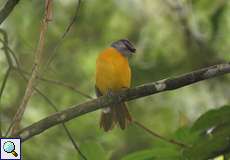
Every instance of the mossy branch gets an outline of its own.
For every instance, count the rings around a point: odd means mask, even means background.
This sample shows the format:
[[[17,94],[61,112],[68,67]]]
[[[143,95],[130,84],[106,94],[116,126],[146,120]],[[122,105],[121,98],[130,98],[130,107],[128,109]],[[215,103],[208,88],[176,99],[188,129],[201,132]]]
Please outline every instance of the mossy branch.
[[[70,107],[66,107],[67,109],[55,113],[23,129],[12,135],[14,137],[20,137],[23,142],[37,135],[54,126],[85,114],[110,105],[116,103],[123,101],[128,101],[147,96],[152,95],[157,93],[176,89],[193,84],[197,82],[205,80],[226,74],[230,73],[230,63],[223,63],[198,70],[179,76],[158,81],[145,84],[132,88],[116,93],[112,96],[109,97],[105,96],[100,97],[96,99],[91,100],[84,103],[75,105]]]

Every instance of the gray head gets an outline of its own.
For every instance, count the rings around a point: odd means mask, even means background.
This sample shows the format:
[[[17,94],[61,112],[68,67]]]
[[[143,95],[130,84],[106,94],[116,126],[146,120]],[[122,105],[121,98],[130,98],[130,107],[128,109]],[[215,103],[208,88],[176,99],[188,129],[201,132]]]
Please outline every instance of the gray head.
[[[132,55],[134,53],[135,53],[136,50],[130,41],[126,39],[123,39],[116,41],[111,44],[111,48],[112,47],[116,49],[120,52],[121,52],[123,56],[128,57]]]

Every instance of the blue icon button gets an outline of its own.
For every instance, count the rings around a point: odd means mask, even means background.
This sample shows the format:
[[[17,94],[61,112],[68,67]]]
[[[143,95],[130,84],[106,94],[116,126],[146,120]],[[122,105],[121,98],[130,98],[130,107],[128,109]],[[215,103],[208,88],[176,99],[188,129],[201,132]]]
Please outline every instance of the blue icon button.
[[[3,148],[5,152],[13,154],[16,158],[18,155],[15,150],[15,146],[13,142],[9,141],[8,141],[4,143]]]
[[[19,138],[0,138],[0,160],[20,160],[22,159],[21,150],[21,139]]]

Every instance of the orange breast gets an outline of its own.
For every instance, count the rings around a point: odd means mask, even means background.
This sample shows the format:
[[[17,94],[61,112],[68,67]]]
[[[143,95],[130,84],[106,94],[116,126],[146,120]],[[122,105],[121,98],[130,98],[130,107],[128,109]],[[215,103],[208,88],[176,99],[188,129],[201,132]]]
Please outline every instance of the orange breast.
[[[127,58],[126,58],[119,53],[116,49],[112,48],[109,48],[105,50],[98,56],[96,63],[96,85],[98,89],[103,93],[101,94],[105,94],[109,91],[107,90],[118,91],[125,87],[125,88],[129,88],[130,87],[131,79],[131,73],[129,65]]]

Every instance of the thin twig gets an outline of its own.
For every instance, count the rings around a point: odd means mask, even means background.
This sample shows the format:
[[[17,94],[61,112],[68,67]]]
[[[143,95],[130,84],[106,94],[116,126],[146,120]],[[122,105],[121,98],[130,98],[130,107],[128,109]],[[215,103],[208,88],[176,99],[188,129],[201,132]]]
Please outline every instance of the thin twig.
[[[4,77],[3,80],[0,91],[0,103],[1,101],[1,100],[5,87],[11,71],[13,64],[9,53],[7,48],[8,44],[8,37],[6,32],[2,29],[0,29],[0,32],[3,36],[3,41],[1,38],[0,41],[3,45],[2,50],[3,48],[4,53],[8,63],[8,68]],[[0,112],[0,135],[2,138],[2,130],[1,126],[2,128],[1,123],[2,125],[1,114],[3,112]]]
[[[72,84],[65,82],[57,80],[48,79],[37,75],[37,77],[35,77],[39,80],[53,84],[59,85],[67,88],[74,91],[79,94],[87,98],[92,99],[93,99],[93,97],[85,93],[80,90],[73,84]],[[25,73],[24,74],[30,75],[32,74],[24,70],[20,67],[20,63],[13,50],[7,45],[5,47],[7,48],[13,57],[14,60],[17,66],[16,68],[14,67],[11,68],[21,70],[21,72]],[[0,40],[1,42],[1,38]]]
[[[6,32],[2,29],[0,29],[0,33],[3,35],[3,39],[4,40],[0,39],[0,42],[2,42],[3,46],[2,48],[3,50],[8,63],[8,68],[5,75],[1,86],[0,95],[0,102],[1,100],[1,99],[3,92],[5,88],[6,83],[10,74],[10,72],[12,68],[13,64],[12,66],[12,61],[9,53],[7,48],[8,44],[8,37]]]
[[[137,126],[149,133],[155,137],[156,137],[162,140],[172,144],[177,145],[183,148],[187,148],[189,147],[188,145],[181,142],[177,141],[173,139],[169,139],[149,129],[143,125],[139,122],[135,120],[132,122]]]
[[[5,86],[11,71],[11,67],[10,66],[7,70],[7,71],[5,75],[1,86],[0,95],[0,102],[1,104],[1,99],[3,92],[5,88]],[[0,137],[2,137],[2,125],[1,127],[2,121],[2,115],[1,117],[2,112],[0,112]]]
[[[70,132],[64,123],[62,123],[62,128],[63,126],[64,130],[66,133],[69,139],[73,145],[74,147],[80,155],[84,160],[87,160],[86,156],[82,153],[80,149],[76,143]],[[40,89],[35,88],[33,89],[41,96],[42,96],[45,101],[57,112],[58,112],[58,110],[55,104],[43,93],[39,90]],[[18,71],[20,75],[21,75],[24,80],[28,81],[28,80],[20,69]],[[7,135],[9,131],[7,131],[6,133],[6,137]]]
[[[2,83],[0,93],[0,101],[1,103],[1,99],[3,92],[5,88],[6,83],[8,79],[11,69],[11,68],[10,66],[7,70]]]
[[[8,64],[9,67],[12,67],[13,64],[9,53],[7,47],[8,49],[7,45],[8,47],[8,36],[5,30],[4,30],[0,28],[0,32],[3,36],[3,40],[1,39],[0,38],[0,42],[2,42],[3,46],[2,48],[6,57]]]
[[[9,47],[9,45],[4,46],[8,49],[9,53],[12,57],[13,58],[10,60],[14,60],[14,61],[16,65],[16,66],[20,68],[21,64],[19,60],[12,49]],[[13,67],[13,66],[12,64],[12,69]],[[13,64],[13,62],[11,63]]]
[[[74,91],[79,94],[87,98],[92,99],[93,99],[93,97],[85,93],[80,90],[73,84],[72,84],[65,82],[57,80],[54,80],[42,77],[37,75],[37,79],[39,80],[53,84],[59,85],[67,88]],[[25,74],[30,75],[32,74],[24,70],[20,67],[20,63],[16,56],[14,52],[10,47],[6,45],[5,47],[7,48],[13,57],[15,62],[18,67],[14,68],[16,67],[11,67],[14,69],[19,69]],[[1,38],[0,40],[1,42]]]
[[[13,10],[16,5],[17,5],[20,0],[8,0],[0,12],[0,24],[8,17]]]
[[[58,41],[54,48],[52,53],[51,53],[45,66],[44,71],[47,70],[47,69],[53,60],[57,52],[57,50],[61,43],[67,35],[70,30],[77,19],[78,18],[81,5],[82,0],[77,0],[76,9],[74,15],[72,19],[67,26],[64,32],[61,37]]]
[[[37,79],[42,81],[47,82],[51,84],[62,86],[69,89],[74,91],[82,96],[83,96],[89,99],[93,99],[93,97],[81,91],[73,84],[67,83],[62,81],[56,80],[54,80],[46,78],[39,76],[38,75]],[[30,73],[26,71],[21,69],[22,68],[16,68],[19,69],[24,73],[28,75],[30,75]]]
[[[67,127],[64,123],[62,123],[62,127],[63,127],[67,135],[74,147],[80,155],[84,160],[87,160],[86,156],[82,153],[80,149],[76,143],[69,130]],[[37,93],[41,95],[47,102],[48,103],[49,103],[52,108],[57,112],[58,112],[58,110],[55,104],[44,94],[39,90],[37,89],[35,89]]]
[[[13,119],[12,134],[16,132],[16,131],[19,127],[20,122],[24,113],[28,102],[33,93],[34,89],[33,87],[36,85],[36,78],[39,73],[40,65],[43,52],[44,48],[45,40],[45,36],[47,31],[48,25],[49,20],[50,22],[51,12],[50,14],[51,9],[49,9],[53,6],[49,6],[52,4],[52,0],[46,0],[45,3],[45,12],[44,17],[42,21],[41,27],[40,36],[37,49],[35,53],[34,64],[33,63],[32,73],[27,85],[25,93],[20,105]]]
[[[68,33],[73,25],[77,19],[79,15],[80,8],[81,4],[81,0],[78,0],[77,4],[76,5],[76,9],[73,17],[66,29],[62,36],[62,39],[65,38]]]
[[[13,67],[13,64],[8,51],[9,50],[13,57],[16,63],[18,71],[24,79],[28,81],[24,75],[23,74],[20,68],[20,64],[16,56],[12,50],[8,47],[8,40],[6,32],[4,30],[0,29],[0,30],[4,37],[5,41],[0,40],[2,41],[4,45],[4,48],[3,48],[7,54],[6,55],[8,61],[9,67],[6,74],[5,78],[4,78],[0,93],[0,99],[4,89],[8,76],[11,70],[11,68],[14,68],[15,70],[15,67]],[[88,160],[87,159],[80,149],[77,145],[72,136],[70,132],[64,123],[62,123],[63,128],[74,147],[80,155],[84,160]],[[56,112],[58,111],[57,108],[51,100],[40,91],[36,88],[34,88],[36,92],[42,96],[52,107]],[[46,1],[47,18],[47,22],[51,20],[52,18],[51,4],[48,4],[53,2],[51,1]],[[70,89],[74,90],[79,93],[83,95],[85,94],[83,93],[82,93],[76,89],[76,87],[69,85],[67,85]],[[14,123],[11,123],[10,126],[6,132],[6,136],[5,134],[6,137],[10,131],[10,130]],[[70,26],[69,25],[65,34],[68,32],[72,24]],[[59,83],[60,85],[59,81],[55,81],[57,85]],[[0,132],[0,136],[2,137],[2,132]],[[85,93],[86,97],[88,96]],[[66,85],[67,84],[63,83],[64,84]],[[90,98],[89,95],[88,98]],[[75,21],[74,19],[73,21]],[[71,23],[73,23],[72,21]]]
[[[88,160],[87,159],[84,154],[83,154],[78,146],[75,141],[70,132],[64,123],[62,123],[62,125],[69,139],[70,140],[74,147],[80,155],[84,160]],[[40,89],[35,88],[33,89],[41,96],[42,96],[45,101],[50,104],[51,107],[57,112],[58,112],[58,110],[55,104],[44,94],[39,90]],[[18,72],[25,81],[29,81],[28,80],[21,70],[19,69],[17,70]],[[11,123],[10,126],[6,132],[4,137],[7,137],[9,133],[10,130],[8,130],[12,127],[13,123]],[[16,67],[15,69],[17,69]]]
[[[80,149],[76,143],[73,137],[68,129],[64,123],[62,123],[62,125],[69,139],[73,145],[76,150],[79,154],[84,160],[87,160],[86,156],[82,153]],[[13,69],[16,69],[20,76],[26,81],[28,81],[28,80],[24,74],[25,73],[21,68],[20,70],[20,65],[19,61],[11,48],[6,44],[7,49],[9,50],[13,58],[13,59],[16,63],[17,67],[13,67]],[[44,94],[38,89],[35,86],[34,89],[47,103],[49,103],[52,108],[57,112],[58,110],[55,104]],[[11,123],[10,126],[6,132],[4,137],[7,137],[9,133],[11,126],[12,128],[13,123]]]
[[[67,109],[55,113],[21,130],[13,135],[11,136],[17,137],[21,137],[22,141],[25,141],[29,139],[56,125],[70,120],[77,117],[104,107],[109,106],[115,103],[119,103],[124,101],[128,101],[147,96],[155,94],[166,91],[173,90],[183,87],[205,80],[226,74],[230,73],[230,61],[229,63],[225,63],[212,66],[198,70],[182,75],[172,78],[170,78],[158,81],[145,84],[116,93],[111,96],[102,96],[96,99],[91,100],[84,103],[75,105],[70,107],[66,107]]]
[[[72,84],[71,84],[64,82],[56,80],[55,80],[44,78],[40,77],[42,78],[37,78],[45,82],[47,82],[53,84],[60,85],[72,90],[85,97],[89,99],[93,99],[93,97],[85,93],[84,93],[81,91],[76,87]]]

